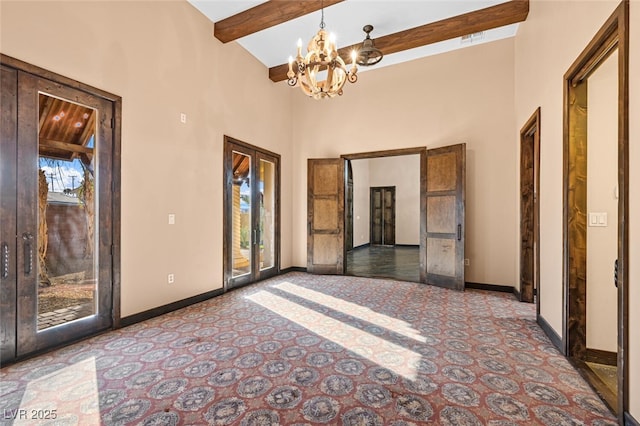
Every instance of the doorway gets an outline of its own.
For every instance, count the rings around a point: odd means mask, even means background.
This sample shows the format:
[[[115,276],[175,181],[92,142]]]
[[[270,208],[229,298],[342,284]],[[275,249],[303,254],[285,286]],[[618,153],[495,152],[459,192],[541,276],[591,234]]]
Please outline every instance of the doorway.
[[[99,90],[2,55],[2,92],[0,112],[2,123],[0,146],[2,177],[0,188],[3,221],[0,236],[2,257],[1,289],[2,361],[9,361],[116,326],[119,320],[119,177],[119,128],[120,98]]]
[[[225,231],[223,240],[224,260],[224,279],[225,291],[279,274],[280,231],[279,214],[280,205],[279,186],[279,155],[226,136],[224,142],[224,168],[225,180],[224,217]]]
[[[355,160],[381,159],[389,157],[406,158],[417,153],[419,172],[409,185],[419,190],[415,200],[419,233],[410,228],[417,240],[418,250],[418,282],[459,290],[464,290],[465,193],[466,144],[458,144],[432,149],[414,148],[343,155],[344,163],[339,162],[334,159],[310,159],[308,177],[308,211],[310,223],[308,230],[308,271],[314,273],[332,273],[371,276],[367,272],[350,270],[349,254],[361,247],[368,246],[371,240],[369,235],[364,235],[369,229],[361,233],[362,226],[353,225],[355,250],[348,252],[343,239],[343,224],[348,216],[361,220],[356,208],[351,215],[344,214],[343,195],[348,182],[345,174],[342,180],[342,186],[333,184],[328,189],[326,181],[335,183],[334,177],[343,176],[345,162],[353,166],[354,201],[358,199]],[[330,195],[335,204],[321,210],[316,207],[326,205]],[[388,170],[406,169],[406,164],[401,164]],[[320,252],[323,263],[315,264],[315,259]],[[409,222],[396,217],[396,224]],[[396,231],[395,245],[399,245],[399,235]],[[368,214],[370,200],[366,200]],[[367,197],[371,185],[367,184]],[[397,206],[398,212],[406,210]],[[343,252],[338,251],[337,247],[343,247]],[[326,235],[331,235],[330,244]],[[390,277],[385,271],[383,277]],[[314,179],[320,175],[324,179]],[[347,209],[352,205],[347,202]],[[324,225],[319,228],[316,223]],[[366,181],[371,182],[368,176]]]
[[[354,244],[351,248],[346,241],[345,260],[345,273],[349,275],[395,279],[407,281],[420,282],[420,154],[384,155],[392,152],[382,152],[376,157],[348,159],[344,164],[347,169],[345,221],[345,229],[353,229]]]
[[[394,246],[395,244],[396,225],[395,221],[396,213],[396,186],[389,186],[385,187],[370,187],[370,225],[371,245]]]
[[[539,196],[540,180],[539,176],[540,162],[540,108],[537,109],[520,131],[520,230],[521,236],[520,259],[520,301],[532,303],[535,298],[537,316],[540,312],[539,305],[540,296],[539,291],[539,259],[540,255],[539,248]]]
[[[565,298],[563,342],[567,356],[617,415],[621,425],[628,407],[628,260],[628,59],[629,55],[628,32],[629,2],[623,1],[576,60],[565,75],[564,142],[564,200],[563,239],[565,243],[564,258],[564,286]],[[616,318],[604,336],[596,332],[605,317]],[[611,249],[605,241],[606,227],[614,235]],[[606,197],[598,193],[601,182],[607,182]],[[613,79],[611,84],[605,70],[611,68]],[[612,371],[606,372],[607,364],[615,364]],[[608,313],[604,317],[594,318],[601,311]],[[604,345],[612,348],[603,350],[594,346]],[[606,342],[613,333],[615,342]],[[602,201],[608,198],[613,207]],[[612,301],[608,307],[606,301],[609,296]],[[604,375],[610,376],[611,382]]]

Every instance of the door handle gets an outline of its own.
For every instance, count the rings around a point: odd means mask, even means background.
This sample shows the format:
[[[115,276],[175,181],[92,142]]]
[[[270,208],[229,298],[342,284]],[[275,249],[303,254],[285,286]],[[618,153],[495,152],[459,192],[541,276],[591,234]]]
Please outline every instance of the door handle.
[[[458,224],[457,227],[457,240],[460,241],[461,241],[462,232],[461,228],[461,224]]]
[[[618,286],[618,260],[617,258],[614,262],[614,282],[616,289]]]
[[[22,234],[23,241],[24,259],[24,274],[28,276],[31,274],[33,267],[33,245],[32,247],[33,235],[27,232]]]
[[[253,245],[256,245],[257,243],[257,231],[255,228],[253,231]]]
[[[1,250],[1,254],[0,255],[2,259],[1,262],[1,278],[4,279],[8,277],[9,273],[9,247],[7,243],[3,242],[0,249]]]

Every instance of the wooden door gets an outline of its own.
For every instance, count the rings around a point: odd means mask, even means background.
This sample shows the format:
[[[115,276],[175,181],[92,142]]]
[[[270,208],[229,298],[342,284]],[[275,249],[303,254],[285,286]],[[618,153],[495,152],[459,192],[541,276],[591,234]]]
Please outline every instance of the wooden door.
[[[0,247],[2,263],[1,285],[2,361],[15,359],[110,328],[118,319],[119,306],[113,306],[117,296],[119,209],[116,181],[119,177],[119,148],[116,118],[120,98],[3,56],[0,159],[2,174],[0,181],[2,220]],[[62,298],[58,295],[61,288],[67,290],[68,297]]]
[[[371,245],[395,245],[395,187],[391,186],[387,187],[370,187],[370,221]]]
[[[307,271],[316,274],[344,274],[344,195],[345,190],[344,173],[344,159],[308,159],[308,196]]]
[[[521,236],[520,259],[520,301],[532,303],[534,299],[534,295],[539,289],[539,201],[539,156],[540,142],[539,138],[540,116],[540,109],[539,107],[522,129],[520,133],[520,145],[521,149],[520,158],[520,226]],[[539,312],[539,294],[537,308]]]
[[[353,170],[352,172],[351,160],[346,160],[347,168],[347,178],[346,201],[345,238],[345,249],[348,251],[353,249],[354,239],[353,207],[354,201],[353,199],[354,195]]]
[[[1,224],[0,231],[0,362],[5,362],[14,358],[16,353],[16,295],[17,263],[16,252],[17,248],[16,237],[16,177],[17,133],[17,70],[1,66],[0,71],[0,205]]]
[[[464,290],[465,192],[465,157],[466,143],[427,150],[426,209],[427,224],[426,237],[426,283],[458,290]]]

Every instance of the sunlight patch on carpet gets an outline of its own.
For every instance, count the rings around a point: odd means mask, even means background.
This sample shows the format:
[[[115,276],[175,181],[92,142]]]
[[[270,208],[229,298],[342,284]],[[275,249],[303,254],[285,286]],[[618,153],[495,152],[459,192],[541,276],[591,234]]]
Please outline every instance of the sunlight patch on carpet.
[[[374,311],[370,308],[310,289],[286,281],[272,286],[272,287],[327,307],[345,314],[368,322],[422,343],[426,343],[426,338],[413,328],[411,324],[405,321],[382,314]]]
[[[275,294],[262,290],[244,297],[276,313],[281,316],[302,326],[314,333],[339,345],[351,351],[356,354],[392,371],[410,380],[416,380],[417,370],[422,355],[335,319],[306,307],[300,305]]]
[[[5,418],[9,415],[15,420],[13,425],[29,425],[47,423],[58,424],[101,424],[100,415],[100,406],[95,357],[89,357],[71,365],[57,369],[55,363],[51,372],[35,378],[29,382],[24,391],[19,408],[9,413],[5,412]],[[82,413],[82,421],[79,423],[78,413]],[[30,373],[38,375],[38,368]]]

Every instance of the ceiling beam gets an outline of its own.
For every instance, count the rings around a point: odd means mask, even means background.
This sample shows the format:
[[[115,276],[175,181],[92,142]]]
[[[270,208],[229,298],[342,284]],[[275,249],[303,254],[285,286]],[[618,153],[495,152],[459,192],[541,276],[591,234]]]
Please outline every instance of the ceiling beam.
[[[270,0],[247,10],[217,22],[214,25],[214,36],[224,43],[226,43],[285,22],[297,18],[343,1],[345,0],[301,0],[297,1],[285,0]]]
[[[513,0],[476,11],[471,12],[384,36],[374,39],[375,46],[386,55],[470,34],[524,21],[527,17],[529,10],[529,0]],[[288,63],[269,68],[269,78],[275,82],[287,80]],[[360,43],[338,49],[339,54],[347,64],[351,63],[350,54],[351,50],[360,48]]]
[[[39,141],[39,146],[40,150],[46,150],[46,148],[50,148],[75,153],[79,153],[92,154],[94,149],[83,146],[67,142],[48,139],[40,138]]]

